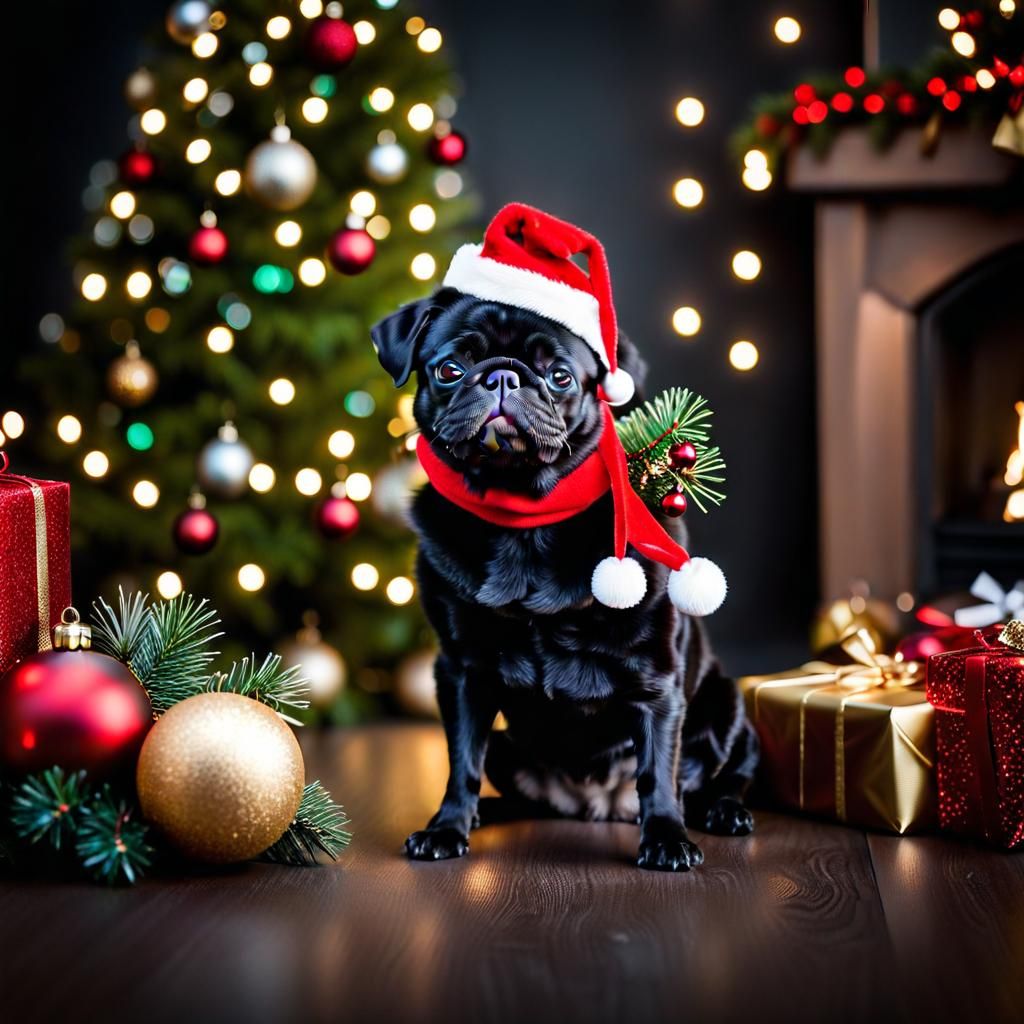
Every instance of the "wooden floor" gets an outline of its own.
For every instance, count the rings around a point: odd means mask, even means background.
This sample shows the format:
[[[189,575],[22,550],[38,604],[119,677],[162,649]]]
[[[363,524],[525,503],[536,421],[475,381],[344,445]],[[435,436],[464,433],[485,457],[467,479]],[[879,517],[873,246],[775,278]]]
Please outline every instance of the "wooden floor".
[[[643,872],[632,866],[638,831],[632,826],[542,821],[488,826],[474,834],[469,858],[438,864],[410,864],[399,852],[406,833],[424,823],[444,788],[444,739],[434,726],[386,726],[303,737],[309,776],[319,775],[350,810],[356,840],[338,865],[305,870],[257,864],[215,875],[148,880],[132,891],[80,885],[0,882],[0,990],[5,1021],[331,1021],[374,1022],[497,1021],[570,1024],[746,1021],[1019,1021],[1024,1019],[1024,859],[936,837],[898,839],[762,812],[754,836],[742,839],[702,838],[706,865],[687,876]]]

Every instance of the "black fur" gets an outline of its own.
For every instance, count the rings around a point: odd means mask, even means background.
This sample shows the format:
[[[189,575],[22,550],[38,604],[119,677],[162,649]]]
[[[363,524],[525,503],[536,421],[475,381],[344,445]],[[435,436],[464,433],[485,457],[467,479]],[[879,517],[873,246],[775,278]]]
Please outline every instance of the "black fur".
[[[644,601],[630,610],[612,610],[594,601],[589,587],[593,568],[612,548],[611,498],[606,496],[571,520],[539,529],[509,529],[490,524],[452,504],[428,484],[415,499],[413,518],[420,540],[418,575],[424,607],[441,643],[435,678],[449,748],[450,776],[442,804],[425,829],[409,836],[405,850],[416,860],[465,855],[476,814],[483,771],[503,795],[531,807],[590,818],[640,820],[640,866],[685,871],[703,860],[687,833],[684,818],[700,829],[734,835],[749,833],[754,820],[740,800],[757,761],[757,743],[734,683],[720,673],[700,622],[677,613],[665,594],[667,569],[643,559],[649,583]],[[493,487],[542,496],[596,448],[602,416],[596,390],[602,368],[584,341],[542,316],[446,290],[404,308],[375,327],[372,335],[382,364],[400,385],[417,370],[416,420],[440,457],[463,473],[468,485],[481,494]],[[622,335],[618,359],[639,383],[644,368],[632,344]],[[455,384],[438,380],[438,369],[452,359],[464,373]],[[505,714],[508,731],[491,734],[496,712]],[[497,452],[480,442],[490,420]],[[567,370],[576,381],[570,390],[560,391]]]

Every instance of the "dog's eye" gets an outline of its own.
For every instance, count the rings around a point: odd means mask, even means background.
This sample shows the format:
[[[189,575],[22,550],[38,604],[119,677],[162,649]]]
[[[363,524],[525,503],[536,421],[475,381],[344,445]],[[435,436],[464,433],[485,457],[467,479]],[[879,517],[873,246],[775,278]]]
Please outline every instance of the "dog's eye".
[[[575,378],[568,370],[563,367],[554,367],[548,372],[546,380],[550,388],[559,392],[565,392],[571,389],[575,383]]]
[[[457,362],[449,359],[444,361],[435,368],[435,377],[438,382],[448,385],[456,383],[464,377],[465,371],[461,365]]]

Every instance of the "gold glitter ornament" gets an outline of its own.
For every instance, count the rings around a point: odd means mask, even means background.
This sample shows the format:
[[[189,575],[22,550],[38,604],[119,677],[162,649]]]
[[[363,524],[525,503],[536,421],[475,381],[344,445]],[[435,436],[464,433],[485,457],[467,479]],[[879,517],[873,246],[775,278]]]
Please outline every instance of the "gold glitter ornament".
[[[293,821],[303,794],[304,766],[300,748],[290,728],[273,710],[251,698],[228,692],[199,694],[172,706],[152,728],[139,755],[136,783],[143,815],[186,857],[209,863],[233,863],[253,858],[275,843]]]
[[[107,375],[107,384],[111,397],[121,406],[134,407],[143,404],[154,394],[158,385],[158,375],[154,366],[140,354],[138,345],[131,340],[125,347],[125,353],[110,364]]]

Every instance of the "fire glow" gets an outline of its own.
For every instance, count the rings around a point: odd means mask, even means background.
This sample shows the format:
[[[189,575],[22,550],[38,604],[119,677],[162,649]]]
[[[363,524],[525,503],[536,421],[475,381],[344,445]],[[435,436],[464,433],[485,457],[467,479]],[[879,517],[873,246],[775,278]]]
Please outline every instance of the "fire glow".
[[[1011,453],[1008,459],[1004,480],[1007,486],[1015,488],[1007,498],[1002,518],[1007,522],[1024,521],[1024,490],[1021,486],[1024,481],[1024,401],[1017,401],[1014,406],[1019,418],[1017,447]]]

